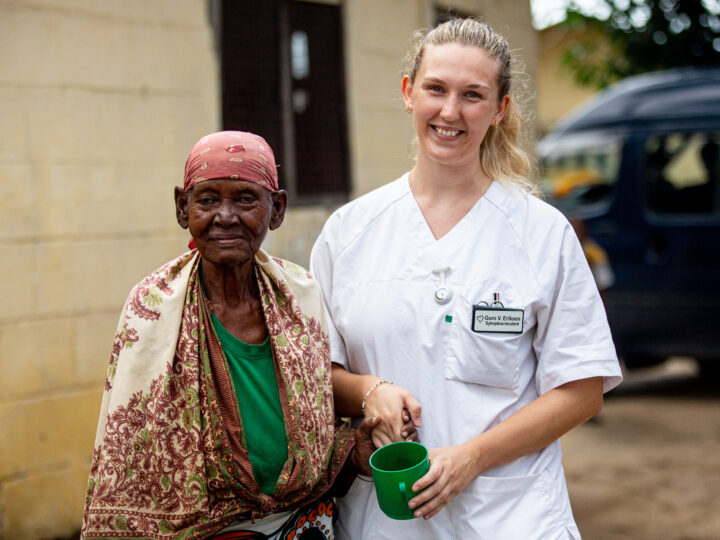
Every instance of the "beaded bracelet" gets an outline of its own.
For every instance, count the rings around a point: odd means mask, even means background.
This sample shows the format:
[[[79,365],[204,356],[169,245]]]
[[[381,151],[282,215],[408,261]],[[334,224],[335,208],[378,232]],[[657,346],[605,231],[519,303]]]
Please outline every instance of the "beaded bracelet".
[[[379,386],[383,384],[394,384],[391,382],[383,379],[377,382],[372,386],[370,388],[365,395],[362,401],[361,408],[363,418],[365,415],[365,410],[366,402],[371,393]]]

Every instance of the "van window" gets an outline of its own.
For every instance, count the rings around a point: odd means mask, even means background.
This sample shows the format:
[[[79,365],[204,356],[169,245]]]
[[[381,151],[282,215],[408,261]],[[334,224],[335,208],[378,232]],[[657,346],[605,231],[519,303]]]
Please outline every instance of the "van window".
[[[588,217],[605,212],[611,203],[618,176],[623,139],[616,134],[594,133],[574,134],[563,137],[544,139],[539,148],[543,166],[540,186],[547,201],[569,216]]]
[[[720,216],[720,133],[674,133],[648,137],[645,144],[645,157],[646,161],[644,195],[646,208],[656,214],[669,215],[701,215]]]

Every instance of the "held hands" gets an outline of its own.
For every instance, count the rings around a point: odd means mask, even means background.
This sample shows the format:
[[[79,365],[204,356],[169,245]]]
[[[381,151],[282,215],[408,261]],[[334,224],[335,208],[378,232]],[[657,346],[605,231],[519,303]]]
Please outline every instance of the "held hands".
[[[380,418],[365,418],[355,433],[355,448],[351,457],[351,463],[355,470],[360,474],[371,476],[372,472],[369,463],[370,457],[375,450],[371,434],[374,428],[380,423]]]
[[[392,384],[387,383],[376,386],[368,396],[365,403],[365,414],[367,418],[372,417],[377,418],[381,421],[373,431],[372,436],[373,443],[378,448],[391,443],[406,440],[418,441],[418,435],[415,427],[421,427],[421,412],[422,408],[419,403],[410,392],[399,386]]]
[[[368,395],[365,405],[366,418],[356,432],[356,450],[353,456],[353,465],[361,474],[370,475],[369,458],[375,449],[390,443],[405,440],[418,440],[416,426],[420,426],[421,406],[410,392],[396,385],[386,383],[379,385]],[[411,487],[413,491],[424,491],[410,500],[408,505],[415,510],[414,517],[429,519],[434,516],[482,472],[479,463],[467,444],[434,448],[429,451],[430,470]]]
[[[465,445],[434,448],[429,451],[430,467],[428,473],[417,481],[412,487],[413,491],[426,490],[409,500],[410,509],[416,509],[413,515],[427,519],[433,517],[471,482],[475,479],[480,472],[477,461],[470,452]]]

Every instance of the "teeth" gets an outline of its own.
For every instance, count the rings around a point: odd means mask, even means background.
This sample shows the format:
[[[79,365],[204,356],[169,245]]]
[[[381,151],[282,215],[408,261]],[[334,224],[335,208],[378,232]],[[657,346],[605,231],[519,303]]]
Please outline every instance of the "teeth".
[[[444,136],[455,136],[459,134],[461,130],[445,129],[439,127],[435,127],[436,131],[440,134]]]

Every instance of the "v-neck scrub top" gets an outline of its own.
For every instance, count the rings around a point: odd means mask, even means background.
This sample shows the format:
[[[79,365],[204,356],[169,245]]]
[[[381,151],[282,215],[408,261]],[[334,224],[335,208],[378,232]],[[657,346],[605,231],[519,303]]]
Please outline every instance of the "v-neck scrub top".
[[[486,192],[448,234],[436,241],[410,189],[407,175],[340,208],[328,220],[311,253],[311,271],[321,286],[330,320],[331,359],[354,373],[376,375],[407,388],[423,406],[420,439],[428,448],[460,444],[486,431],[544,393],[572,380],[603,376],[605,392],[623,380],[603,306],[577,237],[563,215],[541,200],[493,181]],[[428,520],[395,521],[386,517],[378,507],[372,483],[356,480],[346,496],[338,500],[339,522],[335,535],[340,539],[459,539],[548,540],[580,537],[571,512],[561,461],[560,441],[478,476],[436,516]],[[492,303],[496,292],[505,308],[522,309],[523,324],[521,333],[475,333],[471,327],[474,304]],[[454,292],[450,302],[440,305],[433,294],[440,285],[440,275],[432,271],[448,266],[446,285]]]

